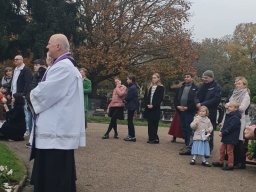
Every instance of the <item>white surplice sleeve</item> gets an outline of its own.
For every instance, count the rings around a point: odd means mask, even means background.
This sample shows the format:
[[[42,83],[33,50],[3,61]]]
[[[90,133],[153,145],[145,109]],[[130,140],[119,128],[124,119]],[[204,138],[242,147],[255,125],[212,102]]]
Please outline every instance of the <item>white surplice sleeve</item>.
[[[70,66],[65,66],[65,63],[62,63],[55,66],[55,65],[50,68],[47,73],[46,80],[42,82],[40,82],[36,88],[31,91],[30,96],[31,102],[33,106],[35,113],[38,114],[46,110],[52,106],[59,101],[68,94],[68,91],[70,86],[73,81],[72,80],[72,74],[71,76],[72,71],[68,67]]]

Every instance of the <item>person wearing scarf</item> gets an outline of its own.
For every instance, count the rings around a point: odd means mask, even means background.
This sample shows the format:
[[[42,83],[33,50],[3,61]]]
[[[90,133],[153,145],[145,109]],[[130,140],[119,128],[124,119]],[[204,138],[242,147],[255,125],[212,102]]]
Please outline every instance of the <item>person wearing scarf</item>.
[[[239,141],[237,145],[235,145],[234,150],[234,168],[241,169],[247,168],[246,167],[245,163],[246,159],[246,152],[245,148],[243,135],[245,127],[246,127],[245,114],[246,109],[248,108],[250,104],[250,100],[249,89],[247,88],[248,84],[247,79],[246,81],[245,77],[240,76],[235,78],[235,88],[233,91],[228,103],[225,104],[226,109],[229,105],[229,102],[233,101],[237,102],[239,105],[239,110],[241,114],[241,126],[240,130]]]
[[[10,67],[6,67],[4,70],[4,76],[2,78],[1,82],[1,86],[3,86],[7,88],[7,93],[10,94],[11,82],[12,77],[13,73],[13,69]]]

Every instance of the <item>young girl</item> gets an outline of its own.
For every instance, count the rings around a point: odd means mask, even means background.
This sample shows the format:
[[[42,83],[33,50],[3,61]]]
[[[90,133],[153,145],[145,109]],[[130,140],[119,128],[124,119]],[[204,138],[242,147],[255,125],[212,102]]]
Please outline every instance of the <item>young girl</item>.
[[[198,113],[194,118],[193,122],[191,124],[191,128],[194,129],[194,132],[192,149],[191,153],[193,157],[190,163],[191,165],[195,165],[197,155],[201,156],[202,160],[202,165],[208,167],[212,166],[206,161],[205,156],[209,156],[210,154],[210,149],[208,139],[213,129],[213,127],[209,118],[208,117],[209,112],[207,107],[205,106],[201,106],[198,111]]]
[[[161,102],[163,101],[164,93],[164,87],[161,82],[159,73],[154,73],[152,76],[152,80],[148,90],[146,90],[144,98],[145,110],[145,118],[147,119],[148,123],[148,139],[147,143],[152,144],[159,144],[159,138],[157,133],[158,131],[158,126],[160,118],[161,113],[160,108]]]
[[[8,107],[5,103],[4,106],[6,113],[6,120],[0,129],[0,137],[1,139],[5,139],[17,141],[21,141],[24,140],[24,134],[26,130],[25,116],[24,111],[24,104],[25,102],[23,96],[17,95],[19,94],[14,94],[13,97],[14,106],[12,110],[11,108],[10,111]]]

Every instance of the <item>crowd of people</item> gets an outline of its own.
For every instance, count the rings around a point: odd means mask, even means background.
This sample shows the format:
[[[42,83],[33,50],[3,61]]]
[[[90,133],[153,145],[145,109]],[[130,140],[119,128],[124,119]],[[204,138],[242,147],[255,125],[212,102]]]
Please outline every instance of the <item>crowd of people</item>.
[[[196,156],[199,155],[202,157],[202,165],[211,166],[206,160],[205,158],[209,157],[214,145],[213,144],[213,140],[214,132],[211,130],[216,130],[218,126],[222,144],[221,144],[219,161],[213,162],[212,165],[217,167],[221,167],[225,170],[242,169],[246,168],[246,147],[247,143],[245,138],[253,138],[248,136],[254,126],[248,126],[248,122],[246,122],[245,113],[248,109],[250,104],[250,93],[247,80],[241,76],[235,78],[234,85],[235,85],[234,89],[229,96],[225,104],[225,111],[224,115],[220,112],[218,116],[217,115],[218,107],[221,101],[221,89],[214,79],[214,73],[210,70],[203,72],[202,79],[203,84],[198,88],[194,83],[192,74],[184,74],[184,83],[177,89],[174,103],[176,110],[173,121],[169,130],[169,134],[173,135],[175,141],[176,137],[184,138],[185,142],[185,146],[179,154],[182,155],[192,155],[193,157],[190,163],[191,165],[195,164]],[[206,120],[205,116],[209,116],[210,124],[205,127]],[[202,115],[202,105],[206,114]],[[227,159],[228,163],[224,165],[225,156]],[[210,154],[208,148],[208,144],[210,149]]]
[[[24,64],[22,55],[16,55],[14,59],[15,68],[9,67],[5,68],[4,75],[1,82],[0,96],[1,106],[0,116],[1,120],[0,139],[22,141],[26,135],[31,135],[27,147],[31,147],[31,153],[30,160],[34,159],[33,169],[31,179],[35,192],[72,192],[76,191],[75,181],[76,177],[74,150],[81,146],[86,146],[86,137],[88,102],[88,95],[92,90],[92,85],[87,76],[88,71],[84,68],[78,69],[70,52],[70,47],[67,37],[62,34],[54,34],[50,38],[46,47],[48,49],[46,61],[40,59],[34,60],[34,73]],[[197,87],[192,74],[186,72],[183,76],[184,83],[177,88],[174,100],[175,111],[169,132],[173,137],[172,142],[176,142],[177,137],[183,138],[185,142],[184,148],[180,151],[179,155],[192,155],[190,165],[195,165],[197,156],[201,157],[201,164],[206,167],[214,166],[223,168],[223,170],[244,169],[246,156],[245,139],[256,139],[256,121],[247,126],[245,113],[250,104],[250,94],[247,81],[244,77],[237,77],[234,83],[235,87],[225,104],[226,111],[223,118],[217,120],[217,112],[221,99],[221,88],[215,80],[213,71],[207,70],[202,75],[202,85]],[[118,77],[114,79],[115,87],[112,94],[112,99],[108,106],[107,111],[110,118],[110,123],[102,139],[107,140],[112,129],[114,130],[114,138],[118,139],[117,119],[124,119],[124,112],[126,108],[128,115],[127,124],[128,132],[123,141],[130,142],[136,142],[135,127],[133,121],[134,115],[139,107],[138,90],[135,75],[127,75],[127,88]],[[159,73],[154,73],[145,93],[143,102],[144,116],[148,123],[148,144],[159,144],[158,127],[161,114],[161,105],[165,92]],[[211,164],[206,159],[211,153],[214,146],[214,132],[218,123],[220,128],[219,135],[221,139],[220,155],[219,160]],[[223,163],[227,155],[227,164]]]
[[[208,167],[212,166],[221,167],[226,171],[237,169],[246,169],[246,149],[248,143],[245,138],[252,139],[252,131],[256,127],[253,122],[251,126],[246,122],[245,113],[248,109],[250,104],[250,92],[247,80],[241,76],[235,78],[234,87],[224,105],[225,109],[220,108],[221,96],[221,88],[215,80],[213,71],[207,70],[202,75],[202,83],[199,87],[195,82],[191,73],[185,73],[183,76],[183,82],[181,86],[176,89],[174,100],[175,113],[170,127],[169,134],[174,136],[172,142],[176,142],[177,137],[184,138],[185,145],[178,154],[183,155],[192,155],[191,165],[196,165],[196,156],[200,156],[202,160],[201,165]],[[111,119],[107,130],[101,139],[109,139],[109,133],[114,128],[114,138],[118,139],[117,123],[117,119],[124,119],[124,110],[127,109],[128,115],[128,132],[127,137],[123,140],[128,141],[136,142],[135,131],[133,120],[134,112],[139,108],[138,94],[136,86],[135,77],[130,75],[127,79],[128,88],[122,84],[120,79],[116,78],[115,83],[116,87],[114,88],[111,101],[108,107],[108,114]],[[143,116],[147,119],[148,125],[148,139],[147,143],[152,144],[159,144],[160,140],[157,133],[161,113],[160,106],[163,100],[165,88],[161,83],[160,77],[158,73],[153,73],[151,82],[145,91],[143,106],[144,106],[144,112]],[[206,159],[210,156],[214,146],[214,130],[217,130],[217,125],[220,130],[218,135],[221,139],[220,157],[219,160],[210,164]],[[223,164],[226,157],[227,159],[227,164]]]
[[[85,146],[85,141],[86,113],[88,109],[88,95],[91,91],[91,82],[87,77],[87,70],[83,68],[78,69],[74,60],[70,53],[70,46],[67,37],[62,34],[56,34],[51,36],[46,47],[48,49],[46,61],[39,59],[33,61],[34,68],[34,72],[28,67],[24,63],[22,55],[15,55],[14,60],[15,68],[9,67],[4,68],[4,75],[1,82],[0,95],[0,140],[19,141],[23,141],[26,136],[30,135],[29,143],[25,145],[31,149],[30,160],[34,159],[33,169],[31,179],[35,192],[55,192],[59,191],[64,192],[72,192],[76,191],[76,176],[74,154],[74,150],[81,146]]]
[[[128,133],[126,138],[124,138],[124,141],[136,142],[135,131],[133,120],[134,114],[139,108],[138,92],[134,74],[127,77],[128,90],[125,85],[122,84],[120,79],[115,78],[115,84],[116,86],[113,91],[112,96],[111,102],[109,103],[107,111],[109,116],[111,119],[107,132],[103,135],[102,139],[109,139],[109,134],[113,127],[115,133],[114,134],[114,138],[118,139],[117,124],[117,119],[124,120],[124,108],[128,109],[127,110],[128,116],[127,122],[128,120]],[[165,88],[161,82],[160,76],[157,72],[152,75],[152,79],[148,88],[145,92],[144,99],[144,118],[146,118],[148,123],[148,139],[147,143],[152,144],[159,144],[160,141],[158,135],[158,125],[160,120],[161,112],[160,107],[164,97]]]
[[[1,80],[0,97],[0,138],[1,140],[18,141],[23,141],[25,137],[30,135],[32,131],[32,126],[33,120],[32,116],[33,111],[33,107],[30,100],[30,91],[34,89],[42,79],[47,69],[47,64],[51,63],[51,61],[47,63],[48,57],[45,63],[42,59],[37,59],[33,61],[33,73],[23,62],[23,57],[20,55],[16,55],[14,59],[15,68],[9,67],[4,68],[4,75]],[[88,108],[88,95],[91,91],[91,81],[87,77],[87,70],[84,68],[80,68],[80,73],[82,77],[83,82],[84,96],[84,106],[85,118]],[[31,147],[31,143],[27,143],[26,146]],[[86,120],[85,122],[85,129],[87,126]]]

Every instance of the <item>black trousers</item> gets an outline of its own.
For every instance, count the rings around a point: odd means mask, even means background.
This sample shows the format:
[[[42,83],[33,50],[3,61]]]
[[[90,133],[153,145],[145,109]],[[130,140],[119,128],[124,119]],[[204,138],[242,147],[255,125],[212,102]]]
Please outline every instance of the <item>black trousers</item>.
[[[212,151],[214,147],[214,130],[216,130],[216,125],[217,127],[216,120],[217,119],[210,119],[213,127],[213,130],[209,138],[209,141],[210,151]]]
[[[109,134],[113,127],[115,134],[115,135],[119,134],[117,132],[117,118],[114,116],[112,116],[108,129],[106,133],[105,134],[105,135],[109,135]]]
[[[34,185],[34,192],[76,192],[76,187],[75,183],[76,177],[75,165],[74,154],[74,150],[70,150],[48,149],[36,149],[34,162],[31,179],[31,184]]]
[[[136,110],[128,110],[128,120],[127,118],[128,124],[128,133],[129,137],[135,137],[135,130],[133,120],[134,115],[135,111]]]
[[[191,139],[192,134],[192,130],[190,126],[191,122],[192,122],[194,117],[194,113],[185,111],[183,112],[179,112],[180,121],[183,133],[183,134],[185,141],[185,145],[188,146],[189,146]]]
[[[108,135],[112,129],[113,128],[116,136],[117,134],[118,136],[117,129],[117,119],[123,120],[124,118],[124,107],[112,107],[108,110],[110,110],[109,113],[109,117],[110,115],[111,119],[107,132],[106,131],[105,135]]]
[[[158,129],[159,119],[156,119],[158,120],[151,118],[149,118],[147,119],[148,123],[148,133],[149,141],[153,141],[158,140],[159,142],[159,140],[158,133],[157,135]]]
[[[239,140],[239,141],[234,147],[234,165],[241,164],[241,165],[245,165],[246,161],[246,150],[245,145],[243,141]]]

